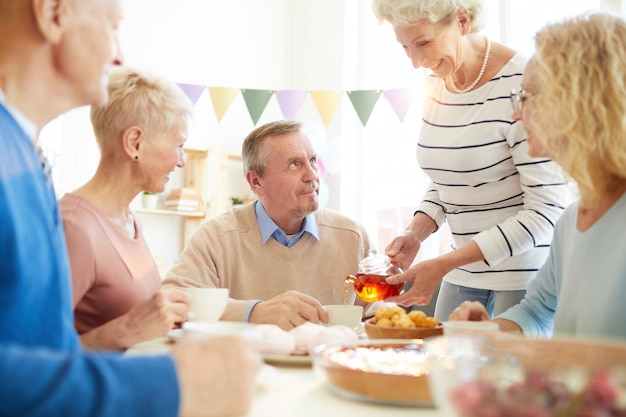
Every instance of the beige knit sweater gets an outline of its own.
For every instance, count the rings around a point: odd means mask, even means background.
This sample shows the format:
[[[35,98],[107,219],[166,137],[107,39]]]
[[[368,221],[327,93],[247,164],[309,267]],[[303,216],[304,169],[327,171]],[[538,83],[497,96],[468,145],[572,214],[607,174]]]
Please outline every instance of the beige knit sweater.
[[[222,317],[223,320],[243,320],[251,300],[266,300],[288,290],[295,290],[316,297],[323,305],[344,303],[344,280],[346,276],[357,272],[359,260],[366,257],[371,244],[365,228],[347,217],[333,210],[321,208],[315,213],[319,231],[319,241],[306,232],[292,248],[287,248],[272,238],[263,244],[253,202],[233,209],[204,223],[194,234],[181,254],[177,264],[169,271],[163,287],[216,287],[229,288],[230,297],[241,302],[231,303]],[[349,290],[349,304],[355,303],[355,295],[350,285]]]

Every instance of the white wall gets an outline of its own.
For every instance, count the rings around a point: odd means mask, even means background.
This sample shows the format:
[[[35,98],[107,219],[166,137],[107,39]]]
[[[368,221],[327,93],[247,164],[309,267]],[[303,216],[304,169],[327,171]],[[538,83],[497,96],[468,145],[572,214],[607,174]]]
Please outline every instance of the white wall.
[[[125,18],[120,31],[120,41],[126,64],[156,71],[176,82],[212,86],[265,89],[342,90],[404,87],[415,80],[415,72],[407,63],[401,48],[396,45],[391,27],[379,26],[369,8],[369,0],[124,0]],[[369,162],[370,153],[360,144],[368,139],[347,97],[343,98],[340,108],[328,127],[324,126],[311,98],[307,97],[297,117],[306,124],[320,150],[322,158],[334,169],[327,181],[331,190],[327,205],[365,222],[376,237],[376,208],[361,204],[364,194],[379,193],[365,177],[373,176],[377,182],[384,180],[370,168],[380,162]],[[98,160],[98,152],[88,119],[88,108],[80,108],[57,120],[48,130],[62,135],[58,187],[60,194],[77,188],[93,174]],[[196,105],[196,117],[187,146],[198,148],[216,148],[238,154],[242,140],[254,126],[249,116],[242,95],[238,96],[219,123],[216,118],[208,92],[205,92]],[[154,255],[168,265],[181,249],[176,238],[183,223],[178,219],[143,215],[146,236]],[[269,103],[257,125],[283,117],[275,97]],[[232,178],[242,173],[231,167],[232,195],[250,194],[243,180],[233,183]],[[383,119],[392,118],[393,123],[380,127],[387,132],[402,126],[389,107],[382,112]],[[210,174],[207,183],[211,195],[218,183]],[[174,177],[169,187],[178,187],[181,178]],[[401,140],[396,129],[392,140]],[[412,159],[411,153],[401,153]]]
[[[424,73],[412,69],[389,25],[378,25],[370,9],[370,0],[123,0],[126,16],[120,31],[120,41],[126,63],[156,71],[179,83],[238,88],[324,90],[388,89],[414,86],[418,92]],[[338,112],[326,128],[309,96],[297,116],[314,135],[324,162],[333,169],[327,180],[331,192],[327,204],[363,222],[376,241],[380,230],[382,237],[378,244],[381,249],[394,234],[403,229],[407,213],[411,213],[424,187],[424,177],[415,162],[414,150],[421,119],[421,99],[415,98],[403,124],[399,121],[386,101],[380,99],[365,129],[345,96]],[[618,10],[622,0],[555,0],[550,2],[531,0],[535,6],[515,0],[488,0],[490,19],[486,33],[494,40],[504,39],[514,48],[528,50],[535,30],[548,20],[587,9],[586,4],[601,4]],[[75,189],[93,174],[99,156],[88,120],[87,108],[68,113],[47,128],[49,135],[62,138],[54,157],[62,166],[56,177],[57,187],[61,193]],[[216,118],[209,95],[205,93],[196,105],[196,120],[188,142],[189,147],[222,149],[232,153],[239,153],[241,141],[254,126],[240,94],[219,123]],[[177,238],[181,225],[180,219],[146,216],[144,229],[153,254],[169,265],[180,249]],[[257,124],[283,118],[275,97],[271,100]],[[231,182],[233,196],[249,192],[244,182]],[[218,185],[209,173],[208,192],[213,196]],[[398,215],[379,222],[381,212]],[[178,186],[180,179],[175,177],[171,186]]]

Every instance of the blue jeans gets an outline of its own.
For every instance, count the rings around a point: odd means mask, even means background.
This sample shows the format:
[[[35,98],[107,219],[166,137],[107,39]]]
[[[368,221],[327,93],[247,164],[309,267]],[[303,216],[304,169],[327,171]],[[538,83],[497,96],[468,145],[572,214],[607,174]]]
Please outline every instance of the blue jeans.
[[[435,318],[440,321],[447,321],[449,316],[453,310],[465,301],[478,301],[486,307],[487,311],[492,318],[519,303],[526,293],[526,290],[502,291],[486,290],[455,285],[443,281],[440,287],[435,309]]]

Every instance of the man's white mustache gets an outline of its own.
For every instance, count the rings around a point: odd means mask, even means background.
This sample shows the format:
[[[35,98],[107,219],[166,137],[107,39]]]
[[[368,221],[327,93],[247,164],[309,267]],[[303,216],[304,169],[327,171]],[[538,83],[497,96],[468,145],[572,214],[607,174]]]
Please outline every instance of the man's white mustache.
[[[307,193],[313,191],[317,191],[319,188],[319,183],[315,182],[312,182],[310,186],[300,189],[299,192],[303,193]]]

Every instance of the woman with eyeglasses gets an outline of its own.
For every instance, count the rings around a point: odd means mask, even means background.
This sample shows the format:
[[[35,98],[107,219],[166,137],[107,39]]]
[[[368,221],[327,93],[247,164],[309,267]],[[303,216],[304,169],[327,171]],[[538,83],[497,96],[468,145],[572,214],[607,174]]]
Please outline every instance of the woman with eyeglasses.
[[[400,43],[415,68],[426,68],[432,72],[427,81],[423,120],[417,147],[418,164],[432,180],[407,229],[387,246],[386,254],[406,271],[387,280],[392,283],[411,282],[411,288],[402,295],[385,300],[405,305],[426,305],[440,286],[434,316],[442,321],[464,300],[481,302],[490,314],[499,314],[523,298],[528,284],[548,255],[554,225],[568,201],[568,189],[555,163],[544,157],[534,158],[528,157],[528,145],[521,123],[511,118],[509,95],[512,88],[519,86],[526,59],[517,52],[482,35],[485,11],[481,0],[374,0],[373,9],[379,20],[390,22]],[[423,241],[444,223],[448,223],[453,239],[453,250],[446,254],[411,265]]]
[[[524,121],[530,155],[549,157],[556,161],[577,184],[580,199],[567,208],[557,224],[549,258],[530,285],[526,296],[520,303],[495,319],[502,330],[517,331],[533,337],[557,334],[626,339],[626,255],[626,235],[623,231],[626,214],[626,22],[618,17],[598,13],[585,15],[547,26],[536,35],[536,53],[526,66],[521,89],[511,93],[515,119]],[[489,316],[479,303],[463,303],[449,318],[459,320],[486,320]]]

